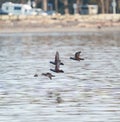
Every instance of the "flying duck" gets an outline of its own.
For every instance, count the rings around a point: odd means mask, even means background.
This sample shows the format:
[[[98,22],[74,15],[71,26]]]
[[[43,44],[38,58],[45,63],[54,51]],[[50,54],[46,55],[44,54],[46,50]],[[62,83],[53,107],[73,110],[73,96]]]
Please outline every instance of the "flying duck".
[[[54,69],[49,69],[52,71],[58,73],[64,73],[64,71],[62,70],[60,70],[60,61],[56,61],[58,62],[55,64],[55,69],[53,70]]]
[[[50,79],[52,79],[52,77],[56,77],[55,76],[48,72],[46,73],[42,73],[42,75],[46,76]]]
[[[60,62],[60,65],[64,65],[59,58],[59,52],[57,51],[55,55],[55,59],[53,63],[52,61],[49,62],[55,65],[58,63],[56,62]]]
[[[80,55],[81,51],[77,51],[79,52],[76,52],[74,57],[70,57],[70,59],[77,60],[77,61],[84,60],[84,58],[80,58]]]

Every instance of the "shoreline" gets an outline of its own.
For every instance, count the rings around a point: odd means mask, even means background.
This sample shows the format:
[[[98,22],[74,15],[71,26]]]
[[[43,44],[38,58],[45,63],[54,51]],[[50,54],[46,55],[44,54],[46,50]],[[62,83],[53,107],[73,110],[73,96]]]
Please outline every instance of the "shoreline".
[[[56,28],[42,28],[36,27],[38,28],[33,27],[25,28],[20,27],[19,29],[19,27],[13,28],[15,29],[8,28],[0,29],[0,34],[11,33],[73,33],[71,32],[75,33],[73,32],[79,33],[83,32],[94,33],[100,33],[98,32],[103,33],[101,32],[106,33],[113,33],[120,32],[120,26],[114,27],[110,26],[112,27],[103,27],[99,28],[93,27],[87,27],[83,28],[83,27],[78,28],[74,27],[70,28],[71,27],[64,28],[66,27],[58,28],[54,27]]]
[[[0,33],[35,33],[58,32],[106,32],[104,33],[111,32],[120,31],[120,14],[113,15],[109,14],[106,15],[83,15],[67,16],[0,16],[1,17],[0,22]]]

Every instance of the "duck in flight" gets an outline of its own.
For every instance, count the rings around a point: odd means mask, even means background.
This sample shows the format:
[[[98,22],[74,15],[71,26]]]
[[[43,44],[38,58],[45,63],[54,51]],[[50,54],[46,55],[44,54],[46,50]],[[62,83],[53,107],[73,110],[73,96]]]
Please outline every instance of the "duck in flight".
[[[60,70],[60,61],[56,61],[58,62],[55,64],[55,69],[53,70],[54,69],[49,69],[52,71],[58,73],[64,73],[64,71],[62,70]]]
[[[48,72],[47,73],[43,73],[41,74],[47,77],[50,79],[52,79],[52,77],[56,77],[55,76]]]
[[[80,55],[81,51],[77,51],[79,52],[76,52],[74,57],[70,57],[70,59],[77,60],[77,61],[84,60],[84,58],[81,58]]]
[[[55,65],[58,63],[56,62],[60,62],[60,65],[64,65],[59,58],[59,52],[57,51],[55,55],[55,59],[53,63],[52,61],[49,62]]]

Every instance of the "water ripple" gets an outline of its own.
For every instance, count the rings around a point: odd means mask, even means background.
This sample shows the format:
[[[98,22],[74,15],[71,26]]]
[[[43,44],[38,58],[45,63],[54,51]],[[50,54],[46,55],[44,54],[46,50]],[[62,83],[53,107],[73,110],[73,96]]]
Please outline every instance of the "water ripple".
[[[25,34],[22,33],[18,34],[0,34],[0,97],[0,122],[6,122],[10,121],[15,122],[38,122],[42,121],[51,122],[61,121],[78,122],[88,122],[93,121],[108,122],[118,122],[120,119],[120,77],[120,62],[119,64],[120,51],[119,40],[114,40],[110,39],[107,35],[101,38],[101,34],[96,34],[90,33],[87,35],[83,33],[82,34],[76,33],[66,33],[68,34],[60,33],[44,33],[27,33]],[[49,62],[54,60],[55,51],[59,51],[61,60],[65,65],[60,67],[66,73],[60,74],[52,73],[56,76],[51,80],[48,78],[40,75],[45,72],[50,72],[50,68],[55,68]],[[81,56],[86,60],[78,62],[69,59],[78,50],[82,51]],[[34,77],[34,73],[38,73],[38,77]]]

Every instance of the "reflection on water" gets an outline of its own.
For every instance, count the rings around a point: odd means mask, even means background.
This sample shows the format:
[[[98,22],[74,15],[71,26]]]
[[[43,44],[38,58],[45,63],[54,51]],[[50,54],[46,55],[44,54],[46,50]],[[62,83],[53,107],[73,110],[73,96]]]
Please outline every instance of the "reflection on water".
[[[53,122],[59,121],[80,122],[91,122],[95,121],[104,122],[118,122],[120,119],[120,63],[120,46],[119,35],[117,36],[113,35],[110,37],[107,35],[88,33],[87,35],[84,33],[81,34],[77,33],[28,33],[24,34],[1,34],[0,37],[0,122],[34,122],[46,121]],[[65,73],[58,74],[54,73],[55,77],[51,80],[46,77],[42,76],[41,73],[50,72],[50,68],[55,68],[49,62],[54,60],[55,51],[59,51],[61,60],[66,64],[60,67]],[[78,62],[69,59],[70,56],[74,56],[74,53],[79,50],[83,51],[81,55],[86,59],[83,61]],[[40,76],[34,77],[35,72]],[[62,99],[59,104],[58,98]]]

